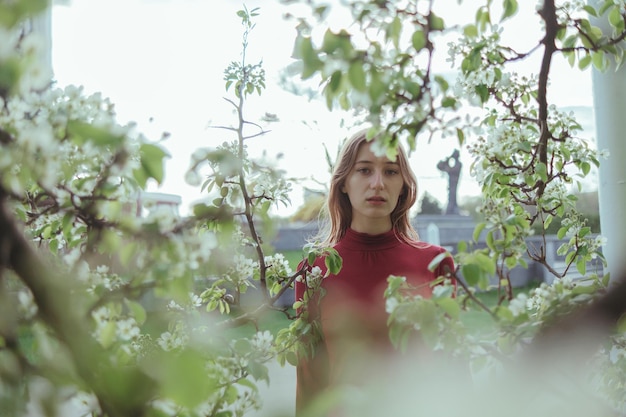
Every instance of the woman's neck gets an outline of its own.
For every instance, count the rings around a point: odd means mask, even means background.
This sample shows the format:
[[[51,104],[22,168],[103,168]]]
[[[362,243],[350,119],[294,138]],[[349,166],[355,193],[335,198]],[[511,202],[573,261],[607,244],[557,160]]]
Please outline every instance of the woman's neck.
[[[364,219],[360,221],[355,221],[354,218],[349,228],[355,231],[360,233],[364,233],[372,235],[377,235],[385,233],[392,229],[391,220],[389,219]]]

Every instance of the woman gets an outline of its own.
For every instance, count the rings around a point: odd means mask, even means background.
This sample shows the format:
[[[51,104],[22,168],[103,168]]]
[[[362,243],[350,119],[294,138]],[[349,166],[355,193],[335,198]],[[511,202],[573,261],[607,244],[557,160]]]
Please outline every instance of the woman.
[[[410,222],[409,211],[416,201],[417,183],[404,152],[400,147],[395,161],[373,154],[372,143],[366,139],[367,130],[355,134],[344,144],[332,176],[326,208],[328,217],[326,228],[322,233],[322,246],[334,248],[342,258],[344,264],[337,275],[330,274],[322,280],[323,295],[309,293],[310,300],[306,305],[309,320],[319,320],[322,338],[315,350],[314,357],[300,362],[297,371],[297,410],[302,411],[319,394],[329,386],[340,383],[368,380],[367,366],[355,358],[362,358],[361,353],[389,355],[391,351],[383,293],[390,275],[402,276],[423,296],[430,296],[432,281],[455,270],[452,257],[446,257],[432,273],[428,268],[429,263],[446,249],[419,241],[418,236]],[[302,301],[306,291],[311,291],[304,280],[296,282],[296,301]],[[324,259],[317,259],[309,269],[309,273],[319,267],[325,275]]]

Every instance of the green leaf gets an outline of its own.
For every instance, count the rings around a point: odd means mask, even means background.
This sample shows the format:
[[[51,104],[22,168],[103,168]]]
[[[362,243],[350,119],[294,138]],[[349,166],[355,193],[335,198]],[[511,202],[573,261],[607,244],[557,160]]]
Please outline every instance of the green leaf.
[[[447,252],[443,252],[434,257],[431,261],[428,266],[428,270],[432,272],[434,272],[439,266],[442,261],[451,255]]]
[[[382,96],[383,96],[386,91],[387,85],[382,81],[380,76],[376,70],[373,67],[370,71],[369,94],[372,100],[372,102],[377,103]]]
[[[489,90],[487,86],[483,84],[482,84],[475,86],[475,91],[478,96],[483,104],[488,101],[489,95]]]
[[[588,294],[593,294],[597,293],[598,289],[595,285],[580,285],[576,284],[572,289],[572,293],[575,295]]]
[[[49,243],[49,249],[53,254],[57,254],[58,252],[59,245],[59,241],[55,239],[56,240],[51,240]]]
[[[591,53],[593,66],[597,69],[601,71],[605,70],[606,69],[605,60],[605,55],[604,51],[599,50]]]
[[[552,215],[547,215],[545,219],[544,220],[544,230],[547,229],[548,229],[554,218]]]
[[[478,266],[483,270],[490,274],[495,274],[496,268],[495,261],[490,257],[485,254],[480,252],[476,252],[473,257],[473,259]]]
[[[518,5],[517,0],[504,0],[503,5],[503,14],[501,20],[502,21],[512,16],[516,13],[518,9]]]
[[[296,41],[296,46],[294,50],[294,55],[302,60],[303,64],[302,74],[301,75],[302,79],[307,79],[314,75],[319,70],[322,68],[323,64],[314,48],[310,37],[298,37]]]
[[[472,263],[470,264],[465,264],[461,266],[461,270],[463,277],[469,286],[475,286],[479,283],[481,276],[481,271],[478,265]]]
[[[164,157],[169,156],[167,152],[157,145],[145,143],[141,145],[139,152],[140,154],[140,164],[147,178],[153,178],[160,184],[162,183],[164,176]]]
[[[124,266],[128,266],[131,260],[135,257],[138,246],[137,242],[131,242],[126,242],[121,248],[119,254],[120,260]]]
[[[252,361],[248,364],[247,369],[249,373],[254,379],[258,381],[263,380],[269,382],[269,371],[268,367],[260,363]]]
[[[440,31],[444,29],[445,27],[444,20],[431,11],[429,15],[428,14],[429,22],[429,26],[432,31]]]
[[[289,364],[293,366],[297,366],[299,362],[297,357],[295,353],[291,351],[288,351],[285,356],[285,358]]]
[[[478,35],[478,30],[475,24],[468,24],[470,25],[466,25],[463,29],[464,36],[468,38],[476,38]]]
[[[457,135],[458,141],[460,146],[463,146],[465,141],[465,136],[463,130],[460,128],[456,128]]]
[[[493,231],[489,231],[486,236],[486,243],[488,247],[492,250],[494,250],[496,249],[495,244],[495,240],[494,236]]]
[[[408,344],[410,333],[410,329],[400,324],[391,324],[389,331],[389,338],[392,343],[393,347],[401,352],[406,351]]]
[[[580,70],[584,70],[586,68],[591,64],[592,60],[591,55],[587,54],[586,55],[579,59],[578,66]]]
[[[412,38],[412,44],[416,51],[418,52],[422,50],[426,45],[427,41],[426,36],[422,30],[418,29],[413,33]]]
[[[145,321],[147,317],[146,311],[142,305],[138,302],[127,299],[123,300],[130,311],[132,316],[139,325],[142,325]]]
[[[449,84],[447,80],[442,76],[438,75],[435,75],[434,79],[440,87],[443,92],[446,92],[449,88]]]
[[[350,82],[354,88],[358,91],[366,91],[366,80],[365,73],[362,62],[358,61],[357,62],[353,62],[350,66],[348,71],[348,75]]]
[[[29,18],[32,18],[44,11],[48,5],[48,1],[44,0],[29,0],[27,1],[8,1],[0,2],[0,26],[10,29]]]
[[[100,234],[101,243],[100,250],[104,252],[117,253],[122,243],[122,239],[120,235],[113,229],[103,229]]]
[[[579,238],[583,238],[584,237],[590,233],[591,233],[591,228],[587,226],[588,227],[582,227],[580,230],[579,234]]]
[[[402,30],[402,22],[399,16],[395,16],[391,23],[387,27],[386,34],[388,39],[392,41],[393,45],[397,48],[399,44],[399,41]]]
[[[579,273],[583,276],[585,276],[586,272],[586,263],[585,259],[581,257],[581,258],[577,260],[576,265],[576,267]]]
[[[348,110],[351,108],[351,104],[347,94],[341,94],[338,99],[340,106],[342,109],[343,110]]]
[[[325,257],[325,264],[328,271],[332,274],[337,274],[341,270],[342,264],[342,259],[337,252],[333,250]]]
[[[442,107],[445,108],[452,108],[456,105],[457,101],[455,98],[451,97],[444,97],[442,100]],[[458,128],[457,131],[458,133]]]
[[[485,31],[487,25],[491,23],[491,19],[489,11],[489,9],[485,7],[480,7],[477,11],[475,20],[478,25],[479,26],[481,31]]]
[[[100,147],[109,146],[116,146],[122,143],[125,137],[122,135],[114,134],[105,127],[99,127],[83,121],[77,120],[70,120],[67,124],[67,133],[71,140],[78,145],[83,145],[88,142],[90,142]]]
[[[341,48],[341,41],[342,41],[340,36],[334,33],[329,29],[327,29],[324,34],[321,50],[329,55],[333,54],[336,50]]]
[[[495,309],[496,316],[507,321],[511,321],[514,319],[514,315],[508,307],[502,305],[498,305]]]
[[[589,173],[591,169],[591,165],[587,162],[581,162],[580,164],[580,168],[584,176],[587,176]]]
[[[596,10],[591,6],[589,5],[584,5],[582,8],[590,15],[594,17],[598,17]]]
[[[105,348],[107,348],[111,346],[115,340],[116,332],[116,323],[113,321],[109,321],[102,329],[98,335],[98,339],[101,345]]]
[[[0,91],[5,91],[10,92],[14,91],[17,85],[22,74],[21,64],[18,58],[12,59],[5,58],[0,63]]]
[[[460,316],[461,308],[459,305],[454,299],[450,298],[435,298],[435,303],[444,310],[446,314],[450,316],[452,319],[456,319]]]
[[[198,405],[209,397],[216,388],[216,381],[207,375],[206,368],[206,360],[196,351],[188,349],[177,355],[160,356],[160,360],[151,367],[152,372],[157,373],[157,379],[163,392],[163,396],[171,399],[182,406],[192,408]]]
[[[387,278],[388,285],[387,283],[387,288],[385,291],[385,297],[388,297],[393,294],[399,289],[406,283],[406,278],[403,276],[398,276],[392,275]]]
[[[563,41],[563,48],[570,48],[574,47],[578,38],[576,35],[571,35]]]
[[[616,5],[614,6],[613,6],[608,15],[608,18],[610,25],[619,30],[618,28],[623,27],[624,23],[623,17],[620,12],[620,7]]]
[[[250,340],[246,339],[237,339],[233,345],[233,348],[236,353],[243,356],[249,353],[253,350]]]
[[[337,70],[332,73],[328,82],[328,88],[330,92],[335,93],[340,89],[341,83],[343,75],[341,71]]]
[[[484,222],[479,222],[475,227],[472,238],[475,242],[479,242],[478,241],[482,232],[485,228],[486,227],[486,223]]]
[[[547,182],[548,177],[547,176],[547,168],[545,163],[541,162],[540,162],[535,165],[535,171],[536,173],[544,183]]]

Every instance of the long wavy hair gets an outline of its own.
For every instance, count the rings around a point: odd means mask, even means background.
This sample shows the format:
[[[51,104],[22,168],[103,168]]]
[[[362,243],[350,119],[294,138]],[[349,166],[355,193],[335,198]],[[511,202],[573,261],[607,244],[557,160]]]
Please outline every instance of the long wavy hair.
[[[368,129],[363,129],[352,136],[344,143],[333,171],[330,183],[330,187],[325,206],[320,215],[320,231],[315,239],[320,246],[333,246],[341,240],[352,223],[352,206],[347,195],[341,191],[349,175],[355,164],[356,158],[361,146],[368,142],[367,135]],[[398,145],[398,150],[396,161],[399,166],[401,175],[404,181],[403,189],[396,206],[390,215],[393,230],[398,238],[407,243],[412,244],[419,241],[418,233],[412,226],[409,215],[410,208],[415,204],[417,196],[417,181],[414,173],[409,165],[407,156],[402,147]]]

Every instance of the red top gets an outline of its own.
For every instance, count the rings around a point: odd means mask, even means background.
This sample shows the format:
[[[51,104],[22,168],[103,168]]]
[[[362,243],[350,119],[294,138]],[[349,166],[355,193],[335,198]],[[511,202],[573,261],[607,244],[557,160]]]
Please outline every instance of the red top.
[[[447,266],[450,272],[454,271],[453,259],[447,256],[433,273],[427,267],[435,257],[446,250],[442,247],[422,242],[406,243],[397,238],[393,231],[378,235],[371,235],[348,229],[343,239],[334,247],[343,259],[343,266],[338,275],[330,275],[322,281],[322,286],[326,291],[319,304],[319,312],[315,300],[309,301],[309,318],[319,317],[323,336],[322,346],[317,350],[318,354],[311,361],[303,361],[298,367],[297,394],[298,409],[336,378],[345,364],[343,357],[349,355],[351,348],[341,349],[342,342],[346,342],[377,351],[392,349],[388,334],[387,319],[388,315],[385,310],[384,290],[387,286],[387,279],[390,275],[403,276],[412,287],[418,287],[419,294],[430,297],[431,291],[429,283],[445,273]],[[301,300],[306,289],[305,282],[295,282],[295,300]],[[326,272],[324,259],[317,259],[314,265]]]

